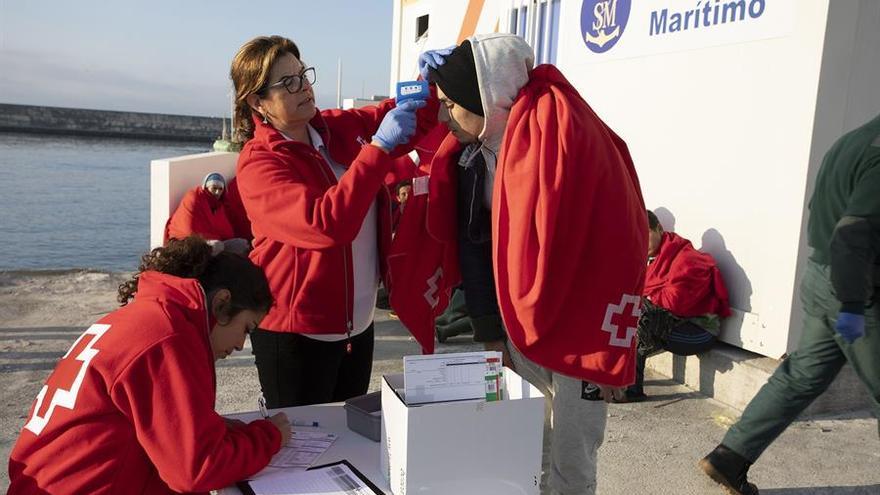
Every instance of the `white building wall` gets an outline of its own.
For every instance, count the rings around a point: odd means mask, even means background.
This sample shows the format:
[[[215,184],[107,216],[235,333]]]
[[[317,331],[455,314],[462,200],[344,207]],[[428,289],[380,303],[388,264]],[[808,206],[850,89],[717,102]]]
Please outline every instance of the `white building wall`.
[[[595,63],[582,63],[592,55],[581,38],[579,2],[566,2],[563,7],[559,66],[600,116],[628,142],[637,169],[648,209],[656,210],[665,227],[679,233],[716,258],[727,284],[735,315],[724,323],[722,339],[727,342],[768,356],[779,357],[789,349],[789,331],[801,235],[802,220],[828,1],[811,1],[792,4],[793,26],[789,34],[768,39],[689,49]],[[626,31],[615,50],[628,48]],[[646,29],[646,25],[634,25],[631,18],[628,30]]]
[[[599,56],[586,48],[581,27],[583,0],[562,0],[557,64],[600,116],[628,142],[639,174],[647,206],[656,211],[666,227],[692,240],[695,246],[715,256],[726,279],[735,313],[724,325],[722,337],[726,342],[775,358],[794,348],[799,336],[800,309],[796,302],[799,271],[806,257],[805,210],[813,178],[824,153],[836,137],[880,112],[880,65],[875,62],[880,47],[880,3],[872,0],[756,0],[755,13],[763,5],[765,17],[754,23],[742,22],[648,37],[646,16],[650,10],[695,8],[698,3],[675,0],[633,0],[630,21],[614,48]],[[456,42],[468,0],[396,2],[401,21],[394,26],[403,33],[414,29],[414,17],[430,13],[429,39],[419,45],[401,40],[400,58],[392,61],[392,81],[415,76],[417,54],[424,49],[447,46]],[[486,2],[477,32],[492,32],[497,22],[506,32],[509,6],[530,2]]]

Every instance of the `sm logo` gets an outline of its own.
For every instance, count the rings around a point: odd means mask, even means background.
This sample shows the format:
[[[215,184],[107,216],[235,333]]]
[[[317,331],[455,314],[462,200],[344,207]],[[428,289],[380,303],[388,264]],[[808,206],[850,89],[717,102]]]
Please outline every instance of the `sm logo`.
[[[629,19],[631,4],[631,0],[584,0],[581,13],[581,27],[582,37],[588,48],[595,53],[603,53],[611,49],[618,41],[622,35]]]

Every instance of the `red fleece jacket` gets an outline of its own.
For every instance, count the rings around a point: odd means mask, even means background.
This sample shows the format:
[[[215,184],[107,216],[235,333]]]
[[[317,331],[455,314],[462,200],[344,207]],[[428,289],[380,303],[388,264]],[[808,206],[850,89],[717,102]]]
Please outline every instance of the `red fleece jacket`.
[[[221,488],[259,472],[280,448],[281,435],[271,421],[259,420],[240,427],[228,427],[214,409],[216,384],[213,354],[209,342],[209,322],[203,292],[198,281],[148,271],[141,275],[135,299],[88,329],[62,358],[40,392],[9,458],[10,494],[88,493],[92,494],[202,492]]]
[[[238,238],[243,238],[250,241],[254,238],[251,230],[251,226],[244,207],[238,187],[238,183],[237,178],[233,177],[228,183],[227,190],[223,198],[229,219],[234,232],[234,236]]]
[[[385,259],[391,243],[390,193],[385,185],[411,177],[416,172],[411,161],[393,159],[408,152],[435,125],[439,106],[436,97],[432,97],[426,106],[417,112],[417,132],[408,145],[398,146],[391,155],[374,146],[361,144],[369,141],[387,112],[394,108],[394,100],[386,100],[375,106],[345,111],[331,110],[318,113],[311,122],[334,161],[349,168],[339,181],[319,152],[309,144],[288,140],[272,127],[255,118],[255,136],[245,144],[239,158],[237,172],[238,186],[254,235],[250,259],[265,271],[275,303],[260,325],[266,330],[310,334],[343,334],[351,330],[354,298],[352,244],[371,205],[378,201],[378,234],[380,274],[386,271]]]

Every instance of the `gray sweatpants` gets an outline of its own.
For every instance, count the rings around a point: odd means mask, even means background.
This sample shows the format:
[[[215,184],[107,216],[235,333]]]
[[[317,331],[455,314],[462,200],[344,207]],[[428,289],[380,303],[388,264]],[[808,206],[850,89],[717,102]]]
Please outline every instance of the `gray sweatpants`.
[[[546,399],[541,489],[541,495],[595,495],[597,480],[597,451],[603,442],[607,416],[607,404],[602,401],[590,401],[582,398],[582,381],[555,373],[527,359],[508,341],[507,346],[517,373],[541,391]]]

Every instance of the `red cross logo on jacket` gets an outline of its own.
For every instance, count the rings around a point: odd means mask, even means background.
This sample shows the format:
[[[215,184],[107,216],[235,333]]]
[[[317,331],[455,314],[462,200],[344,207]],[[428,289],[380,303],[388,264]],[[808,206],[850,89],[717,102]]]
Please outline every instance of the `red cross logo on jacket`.
[[[98,354],[99,350],[92,348],[111,325],[95,324],[85,331],[62,358],[37,397],[32,417],[24,427],[38,436],[49,422],[56,407],[60,406],[73,410],[78,393],[91,360]],[[67,359],[74,355],[74,359]],[[48,397],[48,403],[44,405]]]
[[[623,294],[619,304],[610,303],[607,307],[603,322],[602,329],[610,334],[609,341],[609,345],[619,347],[630,347],[637,332],[638,321],[641,314],[640,307],[641,297],[627,294]],[[622,326],[626,330],[622,337],[619,333]],[[626,311],[628,307],[632,307],[630,311]]]

